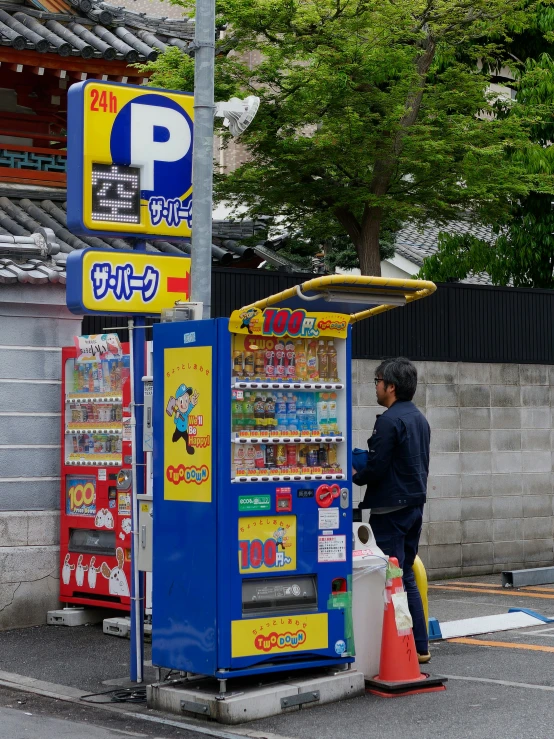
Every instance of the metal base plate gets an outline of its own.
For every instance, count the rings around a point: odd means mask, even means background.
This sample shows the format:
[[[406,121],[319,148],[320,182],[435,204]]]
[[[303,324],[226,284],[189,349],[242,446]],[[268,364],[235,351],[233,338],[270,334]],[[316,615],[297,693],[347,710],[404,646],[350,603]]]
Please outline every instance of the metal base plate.
[[[167,684],[155,684],[147,687],[147,703],[150,708],[182,715],[190,714],[197,718],[204,717],[225,724],[238,724],[280,714],[307,709],[311,707],[362,695],[364,691],[364,675],[354,670],[338,672],[329,669],[304,671],[289,674],[283,673],[247,678],[228,678],[226,686],[228,692],[220,693],[220,682],[212,678],[199,678]]]

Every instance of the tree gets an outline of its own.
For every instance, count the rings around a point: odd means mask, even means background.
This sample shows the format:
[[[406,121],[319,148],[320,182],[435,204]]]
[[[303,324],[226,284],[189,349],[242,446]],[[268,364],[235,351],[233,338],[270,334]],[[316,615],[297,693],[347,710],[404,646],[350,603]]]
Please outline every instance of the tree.
[[[468,235],[461,236],[444,233],[439,236],[439,247],[436,254],[424,260],[419,276],[438,281],[466,278],[471,273],[488,272],[493,284],[520,287],[554,288],[554,199],[550,192],[533,191],[512,201],[506,223],[495,226],[495,238],[484,241]],[[530,39],[534,40],[534,47],[540,46],[541,39],[529,31],[524,36],[523,43],[511,45],[525,58],[518,82],[514,83],[517,93],[517,102],[508,113],[513,116],[534,117],[534,123],[530,129],[530,143],[517,157],[529,173],[536,173],[545,179],[554,173],[554,90],[554,60],[544,52],[537,60],[530,57]],[[544,7],[534,28],[542,27],[542,32],[551,35],[554,30],[554,9]]]
[[[509,26],[527,27],[523,0],[218,0],[217,23],[227,29],[216,64],[216,95],[223,100],[231,93],[256,94],[263,99],[256,119],[242,137],[252,159],[229,175],[216,177],[216,197],[248,208],[250,212],[278,218],[306,240],[347,235],[355,249],[362,273],[380,275],[380,244],[383,231],[405,220],[446,222],[470,210],[491,221],[506,213],[511,199],[548,186],[539,173],[528,173],[523,162],[531,121],[524,116],[495,117],[495,102],[488,93],[488,60],[496,62],[503,51]],[[173,48],[146,68],[154,72],[151,84],[192,90],[192,61]],[[257,52],[257,64],[248,64],[248,52]]]

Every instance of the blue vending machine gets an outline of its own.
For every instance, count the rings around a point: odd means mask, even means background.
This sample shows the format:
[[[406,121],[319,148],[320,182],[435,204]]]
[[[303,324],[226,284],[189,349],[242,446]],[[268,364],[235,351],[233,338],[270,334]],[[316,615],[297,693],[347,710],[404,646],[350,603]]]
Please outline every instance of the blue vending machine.
[[[346,299],[329,305],[315,289],[319,283],[340,282],[345,294],[355,281],[360,303],[369,301],[361,292],[364,282],[388,284],[388,297],[405,295],[385,280],[334,276],[314,279],[297,288],[234,312],[232,318],[154,325],[154,519],[152,652],[154,665],[225,680],[234,677],[354,662],[351,605],[352,535],[351,472],[351,322],[372,313],[369,309],[353,315]],[[306,292],[315,302],[306,303]]]

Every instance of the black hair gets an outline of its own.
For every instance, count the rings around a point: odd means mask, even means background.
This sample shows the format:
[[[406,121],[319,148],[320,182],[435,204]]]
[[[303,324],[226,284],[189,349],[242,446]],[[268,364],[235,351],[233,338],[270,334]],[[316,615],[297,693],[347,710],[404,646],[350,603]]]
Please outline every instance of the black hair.
[[[375,371],[375,376],[383,378],[385,386],[391,385],[395,385],[396,397],[398,401],[412,401],[417,387],[417,369],[411,361],[403,357],[398,357],[385,360],[381,362]]]

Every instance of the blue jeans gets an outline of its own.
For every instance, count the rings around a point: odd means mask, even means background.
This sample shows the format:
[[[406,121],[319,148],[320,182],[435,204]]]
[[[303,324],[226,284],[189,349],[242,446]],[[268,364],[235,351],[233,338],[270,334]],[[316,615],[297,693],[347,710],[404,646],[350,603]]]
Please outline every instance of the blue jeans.
[[[370,522],[377,544],[386,555],[396,557],[403,572],[403,583],[407,596],[410,613],[413,621],[413,632],[417,652],[425,655],[428,651],[428,633],[421,598],[416,584],[412,566],[418,551],[419,540],[421,532],[424,505],[404,508],[391,513],[377,515],[373,513],[370,518]]]

